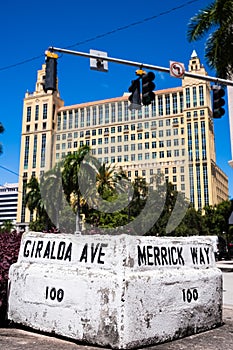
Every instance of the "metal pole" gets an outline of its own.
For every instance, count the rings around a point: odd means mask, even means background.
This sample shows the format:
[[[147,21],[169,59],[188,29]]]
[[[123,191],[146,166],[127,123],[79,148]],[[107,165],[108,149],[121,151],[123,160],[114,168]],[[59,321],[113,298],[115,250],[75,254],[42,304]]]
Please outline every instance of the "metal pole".
[[[76,51],[59,48],[53,47],[49,47],[48,50],[50,51],[54,51],[62,53],[70,54],[90,58],[100,59],[104,61],[107,61],[126,65],[133,66],[137,67],[141,69],[144,68],[152,70],[161,71],[161,72],[170,73],[170,68],[163,67],[144,63],[126,60],[117,58],[109,57],[87,53]],[[188,77],[207,81],[212,82],[219,84],[231,86],[233,86],[233,81],[214,77],[201,75],[188,72],[184,72],[184,76]]]

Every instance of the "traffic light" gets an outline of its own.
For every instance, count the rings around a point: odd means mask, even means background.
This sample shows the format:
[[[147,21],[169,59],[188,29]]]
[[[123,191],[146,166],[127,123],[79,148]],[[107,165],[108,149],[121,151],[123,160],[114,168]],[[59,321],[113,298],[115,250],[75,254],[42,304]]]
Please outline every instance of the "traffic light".
[[[146,106],[150,104],[155,99],[155,95],[153,91],[155,89],[155,85],[153,81],[155,79],[155,75],[153,72],[149,72],[146,74],[142,75],[142,104]]]
[[[47,52],[46,55],[46,65],[45,74],[44,91],[47,93],[48,90],[56,91],[57,89],[57,59],[58,55],[51,52]]]
[[[128,91],[132,93],[128,98],[131,103],[129,107],[130,110],[136,109],[139,110],[141,109],[141,104],[140,87],[140,78],[131,81],[131,85],[128,89]]]
[[[225,100],[222,98],[225,96],[225,92],[224,89],[219,86],[215,86],[212,88],[213,92],[213,118],[221,118],[225,113],[225,112],[224,108],[221,107],[225,105]]]

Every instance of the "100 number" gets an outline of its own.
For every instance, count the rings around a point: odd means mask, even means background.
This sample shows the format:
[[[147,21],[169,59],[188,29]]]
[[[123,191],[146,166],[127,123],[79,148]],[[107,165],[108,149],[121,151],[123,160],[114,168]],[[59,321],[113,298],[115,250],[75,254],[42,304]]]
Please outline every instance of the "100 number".
[[[56,300],[59,302],[61,302],[63,300],[64,296],[64,290],[62,289],[58,289],[57,291],[57,289],[53,287],[51,288],[47,286],[46,287],[46,300],[49,299],[53,301]]]

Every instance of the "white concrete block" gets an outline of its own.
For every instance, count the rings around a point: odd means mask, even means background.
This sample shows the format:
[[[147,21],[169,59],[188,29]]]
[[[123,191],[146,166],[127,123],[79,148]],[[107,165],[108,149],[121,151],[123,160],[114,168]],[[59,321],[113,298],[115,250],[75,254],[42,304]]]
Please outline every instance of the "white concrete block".
[[[42,331],[51,332],[84,342],[117,348],[130,348],[159,343],[213,328],[222,323],[222,273],[216,267],[212,244],[210,240],[203,237],[163,238],[121,235],[117,236],[78,236],[63,234],[45,234],[30,232],[23,236],[17,263],[11,266],[9,276],[9,305],[8,316],[10,320]]]

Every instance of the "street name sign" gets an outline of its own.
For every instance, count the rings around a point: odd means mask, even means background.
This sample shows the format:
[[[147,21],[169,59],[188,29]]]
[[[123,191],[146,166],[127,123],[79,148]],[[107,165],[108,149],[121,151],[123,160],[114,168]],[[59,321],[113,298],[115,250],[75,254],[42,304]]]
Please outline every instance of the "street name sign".
[[[18,260],[10,269],[9,280],[8,318],[15,323],[25,325],[37,330],[53,333],[91,344],[121,349],[133,348],[160,343],[214,328],[222,323],[222,273],[216,266],[212,243],[206,237],[168,237],[164,238],[126,235],[112,236],[96,235],[88,236],[64,234],[46,234],[30,232],[23,235]]]

